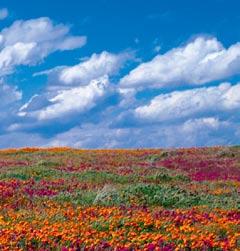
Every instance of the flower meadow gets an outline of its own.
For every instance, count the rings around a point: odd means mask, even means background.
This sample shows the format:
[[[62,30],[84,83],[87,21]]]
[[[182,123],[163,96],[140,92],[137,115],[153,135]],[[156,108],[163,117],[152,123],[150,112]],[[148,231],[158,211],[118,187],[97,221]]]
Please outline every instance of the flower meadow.
[[[173,149],[99,150],[83,150],[67,148],[29,148],[0,150],[0,250],[57,250],[62,251],[93,250],[147,250],[151,251],[158,250],[168,251],[175,250],[240,250],[240,147],[214,147],[208,148]]]

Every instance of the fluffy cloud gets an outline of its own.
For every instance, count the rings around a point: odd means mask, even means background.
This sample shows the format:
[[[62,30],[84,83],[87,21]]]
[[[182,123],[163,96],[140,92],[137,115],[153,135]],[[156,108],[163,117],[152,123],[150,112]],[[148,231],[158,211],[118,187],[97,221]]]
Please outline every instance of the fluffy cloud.
[[[86,42],[86,37],[82,36],[73,36],[69,35],[69,27],[62,24],[55,25],[49,18],[39,18],[25,21],[16,21],[8,28],[3,29],[0,34],[0,75],[5,75],[11,72],[14,66],[21,65],[28,65],[35,64],[44,59],[48,55],[53,52],[59,50],[59,51],[70,50],[78,48],[83,46]]]
[[[123,63],[130,56],[126,53],[118,54],[112,54],[105,51],[100,54],[94,54],[87,60],[77,65],[72,67],[68,67],[60,71],[59,75],[59,80],[61,83],[68,84],[76,83],[81,84],[87,83],[92,79],[94,79],[106,74],[111,75],[117,72],[122,65]]]
[[[28,112],[28,110],[32,110],[32,106],[35,106],[36,102],[34,97],[26,104],[20,109],[19,116],[28,116],[37,118],[39,120],[46,120],[58,118],[68,114],[75,113],[75,115],[81,113],[88,111],[96,105],[96,102],[106,95],[109,82],[108,77],[104,76],[97,79],[92,80],[88,85],[84,86],[77,87],[64,90],[60,90],[57,95],[48,100],[49,104],[45,107],[41,108],[43,109]]]
[[[22,97],[22,93],[19,91],[18,91],[16,87],[12,87],[8,85],[3,83],[4,82],[0,82],[0,109],[3,109],[7,107],[11,104],[15,102],[20,100]]]
[[[214,117],[202,117],[204,118],[190,119],[182,123],[177,124],[161,125],[140,126],[128,128],[111,128],[108,123],[102,122],[98,124],[89,123],[76,126],[71,129],[55,135],[49,138],[45,138],[36,133],[16,132],[10,132],[0,135],[0,148],[9,147],[21,147],[26,146],[26,137],[28,140],[27,145],[32,146],[68,146],[80,148],[126,148],[157,147],[184,147],[199,146],[226,145],[237,144],[240,139],[239,128],[238,124],[220,120]]]
[[[7,124],[12,123],[12,122],[16,116],[16,112],[18,108],[20,100],[21,100],[22,96],[22,92],[17,89],[17,87],[11,86],[7,84],[6,84],[2,81],[0,81],[0,121],[1,119],[0,128],[0,133],[3,128],[7,126]]]
[[[11,148],[20,147],[33,146],[31,147],[39,146],[43,146],[46,144],[47,140],[42,137],[40,136],[42,135],[26,133],[22,132],[12,132],[14,133],[0,134],[0,148]]]
[[[71,146],[79,148],[111,148],[118,147],[123,144],[128,145],[127,139],[125,138],[129,137],[129,133],[128,129],[111,129],[103,123],[104,124],[96,124],[98,125],[90,124],[85,124],[80,127],[77,126],[73,128],[66,132],[58,134],[54,137],[48,142],[48,146]]]
[[[123,53],[115,54],[104,51],[99,54],[94,53],[91,57],[86,59],[82,62],[76,65],[72,66],[62,66],[35,74],[35,76],[45,74],[47,74],[49,78],[49,84],[52,85],[68,85],[84,85],[88,84],[92,80],[98,78],[104,75],[111,76],[118,73],[119,69],[123,66],[124,62],[132,57],[131,53]]]
[[[0,148],[13,147],[22,147],[26,146],[26,137],[28,140],[27,145],[32,146],[68,146],[80,148],[125,148],[157,147],[179,147],[202,146],[238,144],[240,139],[239,126],[236,124],[220,120],[214,117],[202,117],[204,118],[190,119],[182,123],[171,125],[154,125],[142,127],[120,128],[112,128],[106,123],[94,124],[88,123],[80,126],[76,126],[71,129],[48,138],[43,137],[39,134],[35,133],[17,132],[9,132],[5,134],[0,134]]]
[[[216,80],[224,79],[240,72],[240,43],[237,43],[226,49],[216,38],[199,37],[182,47],[175,48],[162,55],[158,55],[148,62],[140,64],[127,75],[121,79],[120,84],[122,88],[160,88],[172,85],[174,86],[179,85],[198,84],[196,85],[207,83]]]
[[[185,121],[185,122],[177,124],[166,125],[158,127],[160,131],[163,131],[162,135],[165,141],[162,144],[169,147],[183,147],[202,146],[225,145],[237,144],[239,142],[240,138],[237,134],[237,130],[238,126],[236,124],[229,121],[220,120],[215,117],[201,117],[203,118],[191,119]]]
[[[168,85],[201,84],[217,79],[224,78],[238,72],[238,56],[240,45],[236,44],[226,49],[214,38],[206,38],[200,37],[183,47],[174,49],[163,55],[159,55],[150,62],[142,64],[132,71],[120,81],[120,86],[115,84],[119,76],[119,71],[126,61],[132,58],[132,54],[126,53],[115,54],[105,51],[91,56],[72,66],[60,66],[34,75],[47,74],[48,80],[41,91],[24,104],[19,105],[22,95],[18,89],[5,84],[0,84],[0,117],[5,125],[0,127],[0,147],[15,146],[25,146],[28,137],[27,145],[44,146],[55,146],[64,145],[88,148],[154,147],[198,146],[222,144],[235,144],[240,141],[240,131],[237,124],[240,118],[237,112],[240,107],[240,83],[233,85],[229,83],[223,83],[217,86],[175,91],[159,95],[160,91],[152,90],[136,95],[139,89],[147,87],[155,88],[164,87]],[[62,25],[54,25],[48,17],[26,21],[18,21],[0,33],[0,74],[5,75],[12,71],[16,65],[32,65],[44,59],[48,54],[57,50],[73,49],[84,44],[86,38],[69,36],[69,27]],[[159,96],[151,98],[154,94]]]
[[[163,122],[164,121],[180,119],[185,119],[191,117],[199,116],[205,114],[214,114],[223,112],[227,112],[236,110],[240,108],[240,84],[232,85],[228,83],[223,83],[218,86],[214,87],[203,88],[199,88],[183,91],[177,91],[167,94],[162,94],[152,99],[150,103],[146,105],[139,107],[135,109],[135,116],[143,120]]]
[[[8,11],[8,9],[6,8],[2,8],[4,9],[0,9],[0,20],[3,20],[7,18],[9,14]]]
[[[35,95],[25,104],[19,109],[19,115],[23,117],[29,117],[36,118],[41,121],[46,120],[53,119],[72,114],[73,115],[85,113],[95,106],[103,98],[112,92],[113,87],[108,83],[110,82],[109,78],[115,74],[117,74],[119,70],[127,59],[132,56],[128,53],[113,54],[105,51],[99,54],[93,54],[91,57],[76,65],[71,67],[59,67],[38,74],[47,74],[49,78],[47,89],[47,92],[40,95]]]
[[[28,56],[35,50],[35,44],[33,43],[23,44],[25,43],[17,43],[12,46],[5,47],[0,53],[0,67],[1,73],[0,71],[0,76],[3,76],[9,74],[12,70],[13,66],[18,65],[25,64],[29,64],[31,61],[31,57]]]
[[[49,140],[46,146],[71,146],[81,148],[126,148],[157,147],[180,147],[220,145],[235,144],[240,140],[240,136],[238,134],[238,126],[225,121],[221,121],[214,117],[204,117],[197,119],[191,119],[179,124],[171,125],[154,125],[142,127],[140,126],[128,128],[112,128],[107,124],[103,122],[99,124],[85,124],[81,126],[77,126],[63,133],[58,134]]]

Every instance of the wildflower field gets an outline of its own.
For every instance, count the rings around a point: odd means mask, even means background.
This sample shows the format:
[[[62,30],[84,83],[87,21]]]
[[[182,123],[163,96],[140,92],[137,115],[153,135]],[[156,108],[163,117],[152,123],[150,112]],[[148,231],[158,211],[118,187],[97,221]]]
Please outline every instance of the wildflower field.
[[[0,156],[0,250],[59,250],[63,251],[72,250],[166,250],[240,250],[240,147],[215,147],[210,148],[172,149],[167,150],[153,149],[131,150],[81,150],[66,148],[52,148],[46,149],[30,148],[1,150]]]

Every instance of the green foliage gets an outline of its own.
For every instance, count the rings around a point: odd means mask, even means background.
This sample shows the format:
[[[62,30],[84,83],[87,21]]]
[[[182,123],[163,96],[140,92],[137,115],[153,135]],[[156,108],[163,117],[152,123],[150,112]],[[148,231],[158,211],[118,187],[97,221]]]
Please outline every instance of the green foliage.
[[[109,230],[109,226],[110,226],[109,222],[107,222],[105,218],[101,218],[103,219],[99,219],[99,220],[94,222],[92,225],[93,229],[98,230],[96,231],[100,231],[103,232],[101,231],[108,232]]]
[[[180,188],[176,186],[166,186],[150,184],[136,184],[117,188],[113,186],[107,185],[101,190],[97,193],[96,197],[93,202],[94,204],[107,205],[105,206],[118,205],[129,205],[134,204],[138,205],[155,206],[161,206],[167,208],[189,208],[195,206],[207,206],[210,208],[236,208],[240,206],[240,200],[237,194],[232,197],[210,195],[202,193],[194,193]]]
[[[146,177],[146,180],[149,182],[160,183],[164,183],[174,181],[185,182],[189,182],[190,180],[190,178],[188,176],[181,174],[178,173],[170,170],[164,167],[160,167],[162,168],[158,168],[156,172],[152,175]]]
[[[80,190],[73,193],[63,192],[53,197],[53,201],[54,200],[60,203],[64,203],[66,202],[70,203],[74,205],[84,205],[82,206],[92,205],[96,196],[96,192],[92,191],[86,191]]]
[[[123,176],[116,174],[115,174],[108,172],[103,172],[91,170],[89,171],[85,171],[81,173],[78,173],[74,174],[74,177],[81,181],[94,183],[96,184],[109,183],[114,183],[125,184],[129,182],[131,178],[133,181],[134,177],[127,176]]]
[[[169,156],[173,156],[174,155],[174,151],[161,151],[160,153],[147,156],[146,160],[153,163],[153,162],[169,157]]]
[[[140,204],[142,204],[154,206],[162,206],[167,208],[178,207],[186,207],[191,206],[198,205],[200,197],[196,194],[191,194],[186,191],[181,189],[177,187],[170,187],[157,185],[143,184],[139,184],[135,186],[131,186],[124,190],[125,196],[126,197],[131,197],[140,201]]]
[[[61,176],[61,172],[57,170],[51,168],[52,164],[53,165],[50,161],[49,165],[47,162],[39,162],[38,164],[31,166],[18,167],[10,168],[5,172],[4,173],[0,173],[0,180],[6,179],[10,179],[14,178],[18,179],[25,180],[32,178],[36,180],[37,181],[43,179],[54,177]]]

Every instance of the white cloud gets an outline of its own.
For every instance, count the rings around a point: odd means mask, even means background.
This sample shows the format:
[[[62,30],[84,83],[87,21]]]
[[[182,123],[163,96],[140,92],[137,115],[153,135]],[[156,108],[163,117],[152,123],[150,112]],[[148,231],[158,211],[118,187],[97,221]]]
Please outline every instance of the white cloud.
[[[47,140],[42,137],[38,134],[33,134],[21,132],[10,132],[12,133],[0,134],[0,148],[13,148],[31,146],[33,147],[38,146],[43,146],[46,144]]]
[[[121,143],[125,143],[127,146],[127,142],[122,142],[128,134],[129,137],[128,129],[109,129],[106,125],[100,124],[96,125],[92,124],[85,124],[80,127],[75,127],[66,132],[58,134],[54,137],[48,142],[47,146],[69,146],[81,148],[111,148],[118,147]]]
[[[2,82],[0,82],[0,109],[6,108],[6,107],[15,102],[20,100],[22,97],[22,93],[19,91],[18,91],[16,87],[12,87],[9,85],[5,84]]]
[[[147,87],[160,87],[176,84],[202,84],[210,80],[231,75],[238,72],[238,43],[226,50],[215,38],[198,38],[184,47],[175,49],[163,55],[159,55],[149,63],[142,64],[120,81],[120,90],[117,94],[118,86],[110,83],[114,80],[125,61],[133,56],[128,53],[113,54],[105,51],[82,60],[75,66],[61,66],[38,74],[48,74],[48,79],[45,90],[35,95],[19,109],[22,94],[17,88],[4,84],[0,84],[0,117],[4,124],[0,126],[0,147],[33,145],[48,146],[66,145],[75,147],[98,148],[143,147],[161,147],[227,144],[239,142],[240,138],[239,129],[236,122],[239,118],[238,111],[240,107],[240,83],[233,85],[225,83],[212,87],[198,88],[158,95],[150,101],[147,94],[143,97],[136,95],[138,88]],[[69,27],[62,25],[55,25],[47,18],[34,20],[20,21],[0,33],[0,74],[5,75],[12,71],[16,65],[30,65],[40,61],[51,52],[79,47],[84,40],[82,37],[73,37],[69,35]],[[52,132],[56,122],[61,124]],[[40,134],[28,133],[36,130]],[[27,143],[23,138],[30,138]],[[119,92],[123,99],[119,100]],[[42,136],[47,134],[48,138]]]
[[[40,95],[35,95],[25,104],[19,109],[18,115],[22,117],[29,117],[36,118],[39,120],[46,120],[58,118],[66,115],[84,113],[97,105],[95,104],[112,91],[113,87],[109,85],[109,77],[116,74],[126,60],[132,56],[128,53],[112,54],[104,51],[99,54],[93,54],[91,57],[76,65],[71,67],[59,67],[43,72],[37,73],[37,75],[45,74],[49,75],[49,79],[47,88],[47,92]]]
[[[109,83],[108,76],[104,76],[97,79],[92,80],[88,85],[58,91],[57,95],[48,100],[49,104],[45,107],[39,110],[31,111],[33,105],[35,105],[34,98],[29,102],[22,107],[19,114],[21,116],[28,116],[37,118],[39,120],[46,120],[58,118],[72,113],[83,113],[89,110],[95,106],[97,101],[106,95]]]
[[[190,119],[185,122],[173,125],[152,125],[143,127],[139,126],[128,128],[111,128],[108,124],[103,122],[99,124],[85,124],[81,126],[77,126],[65,132],[58,134],[50,139],[47,144],[47,146],[69,146],[81,148],[117,148],[166,147],[207,146],[225,144],[233,144],[239,142],[240,138],[238,134],[238,126],[225,121],[221,121],[214,117],[205,117],[197,119]]]
[[[228,83],[224,83],[220,85],[215,87],[202,88],[198,88],[184,91],[177,91],[167,94],[162,94],[152,99],[150,103],[146,105],[139,107],[135,109],[135,114],[138,118],[149,121],[155,121],[162,122],[167,120],[171,120],[182,119],[190,117],[198,116],[205,113],[212,113],[227,112],[239,109],[240,107],[240,84],[232,85]]]
[[[111,128],[107,123],[103,122],[99,124],[94,124],[90,123],[79,126],[76,126],[71,129],[61,133],[54,135],[50,138],[44,138],[39,134],[19,132],[9,132],[5,134],[0,134],[0,148],[9,147],[38,146],[68,146],[82,148],[121,148],[162,147],[180,147],[203,146],[221,145],[238,144],[240,139],[239,128],[238,124],[235,124],[228,121],[220,120],[214,117],[203,117],[196,119],[191,119],[179,124],[171,125],[151,125],[146,127],[118,128]],[[26,138],[28,139],[26,143]]]
[[[88,113],[93,107],[100,105],[104,105],[104,99],[114,92],[114,85],[110,85],[110,77],[117,73],[127,59],[132,57],[131,53],[126,53],[114,54],[104,51],[99,54],[93,54],[90,58],[84,59],[84,61],[72,67],[62,66],[49,70],[38,73],[36,75],[47,74],[49,78],[47,86],[44,92],[39,94],[35,95],[19,109],[18,116],[25,122],[24,126],[20,124],[9,127],[10,131],[21,128],[35,127],[38,124],[47,124],[49,120],[62,119],[62,117],[67,124],[72,118],[74,120],[76,116]]]
[[[86,37],[73,36],[69,35],[70,30],[68,26],[61,24],[54,24],[50,19],[46,17],[35,19],[31,19],[26,21],[20,20],[16,21],[8,28],[3,29],[1,32],[1,46],[11,46],[19,42],[25,43],[29,43],[34,42],[38,44],[43,47],[47,47],[46,50],[52,49],[53,50],[62,49],[61,47],[63,46],[63,50],[67,49],[72,49],[80,47],[84,45],[86,41],[85,42]],[[76,40],[78,43],[74,44]]]
[[[125,61],[132,57],[130,53],[126,53],[114,54],[104,51],[99,54],[93,54],[90,58],[84,59],[84,61],[76,65],[68,67],[57,67],[51,70],[42,72],[44,74],[49,74],[49,83],[57,84],[70,85],[76,84],[77,85],[85,85],[89,83],[93,79],[99,78],[104,75],[108,75],[110,76],[117,73],[122,66]],[[39,72],[37,75],[41,74]]]
[[[25,65],[29,64],[31,62],[31,58],[29,56],[33,53],[36,48],[36,44],[34,43],[30,43],[26,44],[22,43],[17,43],[12,46],[8,46],[3,49],[0,53],[0,67],[1,73],[0,71],[0,76],[3,76],[8,74],[12,72],[12,70],[13,66],[22,64]]]
[[[119,92],[121,96],[121,101],[119,105],[119,107],[129,108],[133,106],[136,102],[136,99],[135,94],[136,96],[136,90],[133,88],[129,88],[127,89],[119,89]]]
[[[7,8],[4,8],[0,9],[0,20],[3,20],[7,18],[9,14],[8,9]]]
[[[2,30],[0,34],[0,75],[4,75],[9,73],[13,70],[14,66],[21,65],[28,65],[35,64],[42,60],[51,53],[55,51],[72,50],[83,46],[86,42],[86,37],[82,36],[73,36],[69,35],[69,27],[62,24],[55,25],[49,18],[40,18],[24,21],[20,20],[15,22],[9,27]]]
[[[218,129],[221,123],[218,118],[212,117],[205,117],[207,118],[191,119],[187,121],[183,124],[183,130],[187,132],[192,132],[196,130],[197,129],[201,129],[203,126],[214,129]],[[226,121],[225,123],[227,124]]]
[[[134,69],[127,75],[121,79],[120,84],[121,88],[160,88],[172,85],[176,85],[203,84],[211,81],[223,79],[240,73],[240,43],[233,44],[232,46],[227,49],[215,38],[198,37],[198,38],[182,47],[175,48],[162,55],[158,55],[150,61],[141,64]]]
[[[0,127],[0,132],[1,134],[1,129],[7,125],[8,123],[12,123],[12,122],[16,116],[16,112],[18,108],[19,103],[22,98],[22,92],[17,89],[17,87],[6,84],[2,81],[0,81],[0,122],[1,120]]]
[[[237,134],[237,126],[233,123],[226,121],[222,121],[215,117],[201,117],[203,118],[190,119],[182,123],[173,125],[166,125],[158,129],[163,131],[162,136],[165,140],[164,145],[170,147],[182,147],[203,146],[226,145],[235,144],[240,141],[240,137],[237,137],[236,132]]]

